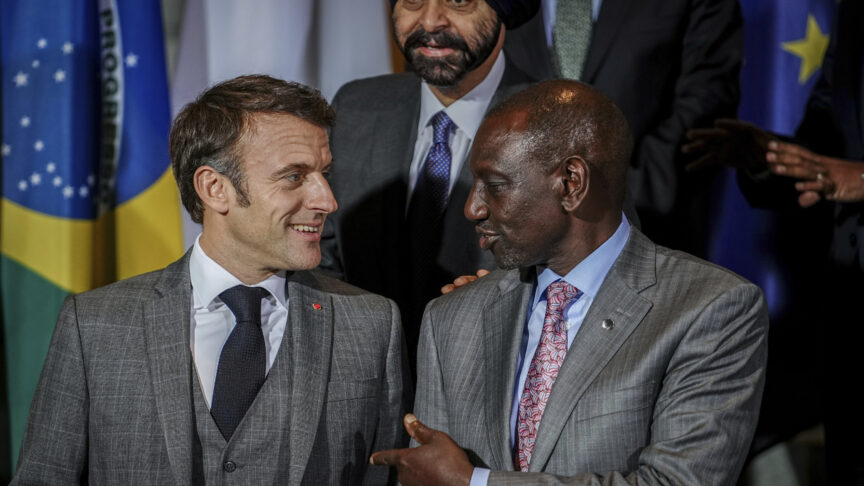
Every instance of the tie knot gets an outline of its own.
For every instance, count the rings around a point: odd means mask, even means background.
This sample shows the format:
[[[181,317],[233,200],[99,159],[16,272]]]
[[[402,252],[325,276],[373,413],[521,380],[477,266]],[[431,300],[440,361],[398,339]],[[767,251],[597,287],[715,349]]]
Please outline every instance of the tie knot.
[[[243,285],[238,285],[222,292],[219,296],[222,301],[229,307],[238,322],[251,322],[260,325],[261,317],[261,300],[266,297],[269,293],[266,289],[259,287],[250,287]]]
[[[554,282],[547,287],[547,300],[549,305],[565,306],[574,300],[579,298],[582,294],[580,290],[563,280],[559,280]]]
[[[456,128],[455,124],[443,110],[435,114],[432,120],[433,128],[433,139],[434,143],[448,143],[449,135]]]

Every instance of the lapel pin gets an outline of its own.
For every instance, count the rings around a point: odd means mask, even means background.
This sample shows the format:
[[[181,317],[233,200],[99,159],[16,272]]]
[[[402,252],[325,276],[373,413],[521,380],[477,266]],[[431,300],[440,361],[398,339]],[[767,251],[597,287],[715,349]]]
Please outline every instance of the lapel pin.
[[[319,310],[323,307],[318,303],[313,303],[312,305],[313,309],[318,310]]]
[[[612,320],[607,318],[602,321],[601,326],[604,330],[611,330],[614,326],[614,324]]]

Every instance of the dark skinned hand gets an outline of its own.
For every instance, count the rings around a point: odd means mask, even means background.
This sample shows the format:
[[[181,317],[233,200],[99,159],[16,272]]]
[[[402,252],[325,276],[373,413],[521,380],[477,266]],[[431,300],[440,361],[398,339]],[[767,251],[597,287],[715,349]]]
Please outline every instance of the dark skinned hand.
[[[443,432],[426,427],[412,414],[407,414],[402,421],[409,435],[421,445],[415,448],[395,449],[377,452],[370,457],[370,463],[374,465],[387,465],[397,468],[399,482],[405,486],[440,485],[469,485],[473,472],[473,468],[466,454],[453,439]]]
[[[794,188],[801,192],[798,201],[803,208],[811,206],[823,198],[829,200],[841,202],[854,202],[864,200],[864,164],[821,155],[795,144],[777,141],[772,141],[769,145],[769,150],[766,156],[769,169],[773,174],[799,179]]]
[[[717,119],[713,128],[689,130],[686,135],[688,141],[681,149],[683,153],[701,155],[698,159],[685,167],[688,172],[711,167],[728,167],[738,169],[743,169],[755,174],[766,170],[766,161],[765,156],[768,149],[768,143],[776,138],[755,125],[734,119]]]

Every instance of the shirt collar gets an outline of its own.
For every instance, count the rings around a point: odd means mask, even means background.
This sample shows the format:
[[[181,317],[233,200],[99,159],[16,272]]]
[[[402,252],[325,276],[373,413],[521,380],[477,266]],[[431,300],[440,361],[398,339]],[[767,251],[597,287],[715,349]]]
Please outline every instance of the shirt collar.
[[[241,281],[208,256],[201,247],[199,242],[200,234],[195,240],[190,257],[189,267],[190,271],[190,278],[193,289],[193,307],[198,308],[209,307],[222,292],[237,285],[244,285]],[[276,300],[282,306],[287,308],[285,288],[286,282],[286,272],[282,271],[252,286],[265,288]]]
[[[445,108],[434,94],[425,79],[421,84],[421,99],[420,116],[418,120],[418,134],[422,132],[425,127],[430,124],[434,115],[443,110],[461,131],[467,135],[469,139],[473,139],[482,121],[488,107],[503,77],[505,66],[504,52],[501,51],[487,76],[476,86],[464,96]]]
[[[578,264],[562,278],[552,270],[543,266],[537,266],[537,285],[534,296],[532,308],[545,298],[545,290],[552,283],[561,279],[572,285],[593,299],[597,294],[609,271],[623,249],[629,237],[630,231],[630,225],[626,217],[622,215],[622,220],[614,234],[587,257]]]

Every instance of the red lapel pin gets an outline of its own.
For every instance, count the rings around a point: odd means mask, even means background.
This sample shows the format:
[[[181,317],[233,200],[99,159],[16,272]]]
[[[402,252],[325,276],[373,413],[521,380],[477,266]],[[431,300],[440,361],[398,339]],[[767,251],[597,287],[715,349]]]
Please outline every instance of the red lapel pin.
[[[318,310],[319,310],[323,307],[318,303],[313,303],[312,305],[313,309]]]

